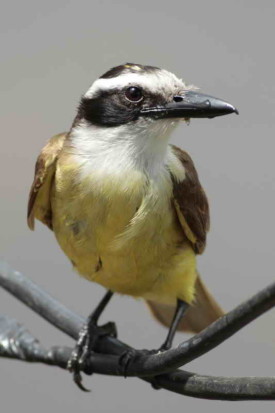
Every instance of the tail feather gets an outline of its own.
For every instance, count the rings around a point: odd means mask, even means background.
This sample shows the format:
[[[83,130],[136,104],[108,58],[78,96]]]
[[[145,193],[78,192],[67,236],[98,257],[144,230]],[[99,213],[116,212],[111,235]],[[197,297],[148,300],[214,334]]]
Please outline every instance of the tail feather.
[[[196,333],[200,332],[213,322],[225,314],[213,297],[201,279],[199,275],[198,275],[196,283],[196,294],[195,301],[186,312],[179,324],[178,329],[180,331]],[[157,320],[166,327],[170,326],[175,310],[173,306],[162,304],[152,301],[146,301],[152,313]]]

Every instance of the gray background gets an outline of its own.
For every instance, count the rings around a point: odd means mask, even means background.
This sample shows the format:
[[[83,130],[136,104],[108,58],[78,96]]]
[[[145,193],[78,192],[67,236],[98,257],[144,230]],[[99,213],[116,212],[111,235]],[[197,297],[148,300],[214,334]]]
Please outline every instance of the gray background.
[[[38,223],[35,233],[31,233],[26,226],[26,203],[36,155],[49,137],[70,127],[80,95],[100,75],[110,67],[127,61],[162,66],[200,87],[203,91],[227,100],[239,108],[240,116],[230,116],[213,120],[194,120],[189,127],[182,124],[173,136],[173,142],[189,151],[194,160],[211,203],[212,227],[206,252],[199,260],[199,267],[204,279],[225,309],[230,309],[274,280],[274,211],[275,207],[274,186],[275,178],[274,155],[274,28],[275,6],[273,1],[134,1],[25,1],[11,0],[2,4],[0,21],[1,65],[1,150],[0,173],[1,192],[0,215],[1,219],[0,252],[2,258],[34,280],[80,314],[87,315],[103,294],[103,289],[77,277],[48,229]],[[92,394],[84,394],[73,385],[70,375],[59,369],[1,359],[0,382],[1,407],[6,412],[13,412],[22,407],[24,411],[45,413],[49,411],[72,412],[116,412],[187,411],[222,412],[274,412],[274,402],[251,402],[235,403],[197,400],[162,391],[156,392],[140,380],[94,376],[84,380],[93,390]],[[211,353],[187,366],[192,371],[216,375],[275,375],[275,313],[271,311],[256,321]],[[152,319],[142,303],[127,297],[115,297],[102,318],[115,320],[118,325],[120,338],[139,348],[155,348],[163,338],[166,331]],[[0,290],[0,312],[6,313],[25,323],[45,344],[74,344],[71,340],[54,329],[4,292]],[[177,343],[185,337],[178,334]]]

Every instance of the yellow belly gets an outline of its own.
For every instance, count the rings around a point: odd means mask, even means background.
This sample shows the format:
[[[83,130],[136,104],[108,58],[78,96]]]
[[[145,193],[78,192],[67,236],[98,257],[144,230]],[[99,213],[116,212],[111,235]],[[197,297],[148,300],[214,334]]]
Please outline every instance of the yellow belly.
[[[67,162],[65,166],[58,164],[52,192],[53,227],[58,242],[79,273],[89,280],[94,281],[113,291],[169,304],[175,304],[177,297],[191,303],[194,296],[194,285],[196,277],[196,268],[195,255],[180,226],[171,202],[170,184],[168,175],[157,181],[149,181],[144,175],[137,171],[117,177],[96,174],[85,179],[76,179],[74,165]]]

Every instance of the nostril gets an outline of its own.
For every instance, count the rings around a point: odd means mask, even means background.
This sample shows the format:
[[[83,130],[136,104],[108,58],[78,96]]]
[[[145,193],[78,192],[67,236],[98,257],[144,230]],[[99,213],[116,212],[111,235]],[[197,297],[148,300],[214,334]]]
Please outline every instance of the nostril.
[[[183,101],[183,97],[181,96],[174,96],[173,99],[175,102],[179,102]]]

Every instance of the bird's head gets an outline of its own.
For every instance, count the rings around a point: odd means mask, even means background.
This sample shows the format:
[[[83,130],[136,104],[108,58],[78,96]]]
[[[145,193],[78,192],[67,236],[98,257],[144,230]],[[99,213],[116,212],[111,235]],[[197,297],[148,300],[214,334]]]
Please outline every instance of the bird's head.
[[[82,157],[92,159],[91,164],[96,168],[96,159],[98,159],[98,168],[105,164],[109,169],[112,164],[114,170],[125,170],[125,165],[129,164],[144,168],[162,165],[167,155],[168,142],[172,131],[181,119],[185,120],[195,117],[206,117],[210,118],[238,111],[232,105],[214,97],[200,94],[194,86],[188,86],[173,74],[165,70],[150,66],[144,66],[137,64],[125,64],[111,69],[94,82],[81,99],[77,114],[68,138],[69,147]],[[122,168],[115,167],[119,162]]]
[[[154,67],[128,63],[123,65],[112,68],[93,83],[81,100],[77,118],[86,121],[90,124],[105,127],[114,127],[134,122],[136,124],[140,122],[164,119],[168,119],[211,118],[232,113],[238,113],[235,107],[224,101],[198,92],[194,86],[188,86],[173,74],[165,70]]]

